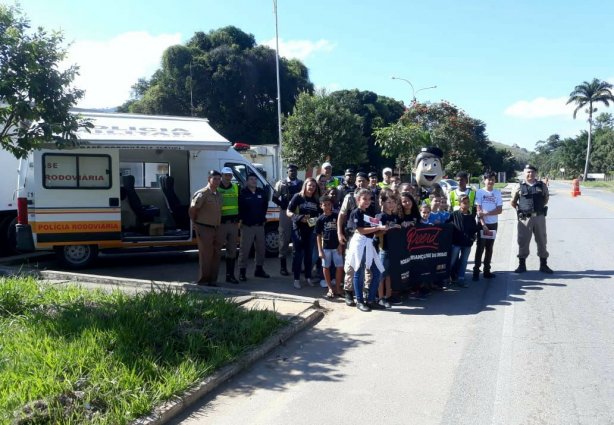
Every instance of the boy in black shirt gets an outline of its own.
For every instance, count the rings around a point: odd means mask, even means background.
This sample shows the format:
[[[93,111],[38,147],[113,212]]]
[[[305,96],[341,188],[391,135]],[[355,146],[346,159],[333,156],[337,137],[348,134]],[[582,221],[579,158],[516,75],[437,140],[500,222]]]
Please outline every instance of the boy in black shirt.
[[[459,198],[460,209],[453,212],[448,221],[454,224],[451,257],[450,270],[454,270],[455,265],[459,261],[457,277],[459,286],[466,287],[469,285],[465,282],[465,273],[467,266],[468,258],[479,228],[476,222],[475,216],[471,213],[469,196],[462,194]]]
[[[341,285],[343,278],[343,267],[342,248],[338,241],[337,232],[337,226],[338,214],[332,212],[333,202],[330,196],[326,195],[320,198],[320,205],[323,212],[319,217],[316,223],[317,244],[319,256],[322,261],[323,274],[328,288],[326,298],[332,298],[336,295],[342,295]],[[336,288],[333,289],[332,284],[330,267],[333,263],[335,267],[335,282]]]

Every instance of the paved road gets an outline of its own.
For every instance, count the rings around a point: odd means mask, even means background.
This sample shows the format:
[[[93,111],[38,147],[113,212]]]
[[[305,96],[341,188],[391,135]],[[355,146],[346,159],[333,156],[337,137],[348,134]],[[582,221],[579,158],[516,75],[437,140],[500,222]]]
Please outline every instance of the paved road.
[[[338,423],[369,424],[613,424],[614,414],[611,404],[614,399],[614,265],[611,256],[614,215],[614,198],[605,192],[586,189],[580,198],[571,198],[567,186],[551,183],[552,195],[548,220],[550,264],[557,272],[550,277],[537,272],[538,263],[533,245],[528,274],[518,275],[511,273],[516,264],[515,219],[508,208],[502,215],[494,262],[498,277],[488,284],[483,281],[467,289],[436,294],[427,301],[406,304],[384,312],[361,313],[338,304],[329,304],[330,312],[322,322],[271,354],[252,369],[229,383],[174,423],[189,424],[290,424]]]

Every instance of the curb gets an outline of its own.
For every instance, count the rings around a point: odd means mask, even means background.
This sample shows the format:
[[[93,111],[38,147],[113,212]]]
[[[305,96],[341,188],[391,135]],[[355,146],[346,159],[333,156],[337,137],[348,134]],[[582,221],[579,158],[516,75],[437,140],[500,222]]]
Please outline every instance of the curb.
[[[319,307],[318,300],[310,297],[296,295],[282,294],[264,291],[252,291],[230,288],[201,286],[184,282],[173,282],[111,277],[102,275],[97,275],[81,273],[57,271],[24,269],[17,270],[7,267],[0,267],[0,272],[7,275],[16,274],[22,274],[31,275],[42,279],[66,281],[114,286],[121,286],[133,288],[149,288],[153,287],[164,288],[170,287],[185,291],[208,293],[212,294],[244,296],[249,295],[255,298],[264,299],[275,299],[285,301],[307,303]]]
[[[132,422],[131,425],[163,425],[192,405],[204,396],[214,390],[233,377],[262,358],[275,348],[281,345],[298,333],[306,328],[315,324],[324,317],[324,313],[315,306],[312,306],[293,318],[289,324],[273,335],[266,339],[263,343],[239,357],[235,362],[222,368],[179,396],[155,408],[153,412]]]

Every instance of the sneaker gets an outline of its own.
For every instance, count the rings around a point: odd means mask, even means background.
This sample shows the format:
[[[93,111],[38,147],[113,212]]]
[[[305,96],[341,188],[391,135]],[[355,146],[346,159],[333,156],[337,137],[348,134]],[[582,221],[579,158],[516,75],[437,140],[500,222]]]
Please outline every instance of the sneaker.
[[[356,306],[360,311],[365,312],[370,312],[371,310],[371,308],[369,306],[362,302],[358,302],[357,301]]]
[[[378,302],[379,305],[387,309],[391,308],[391,304],[388,302],[387,298],[380,298],[380,300]]]
[[[488,279],[492,279],[496,277],[496,274],[492,273],[489,271],[484,271],[483,276],[484,278]]]
[[[469,286],[469,284],[463,280],[459,280],[458,282],[458,286],[460,286],[462,288],[468,288]]]
[[[311,287],[315,287],[316,285],[314,278],[307,278],[306,280],[307,284]]]
[[[379,303],[375,301],[370,301],[368,302],[367,303],[368,307],[372,309],[373,310],[385,310],[386,307]]]
[[[320,285],[320,287],[325,288],[327,287],[326,281],[323,279],[321,279],[319,283]]]
[[[303,288],[302,287],[300,280],[294,280],[293,285],[295,288],[299,289]]]

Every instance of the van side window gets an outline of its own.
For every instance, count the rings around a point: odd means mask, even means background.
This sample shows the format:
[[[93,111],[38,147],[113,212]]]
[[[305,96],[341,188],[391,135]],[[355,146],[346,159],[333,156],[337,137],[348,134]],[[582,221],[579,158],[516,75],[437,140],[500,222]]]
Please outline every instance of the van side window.
[[[43,187],[50,189],[110,189],[112,184],[111,163],[111,157],[107,155],[81,154],[63,154],[47,153],[42,156],[43,164]]]
[[[160,188],[159,179],[162,176],[170,174],[170,167],[169,163],[163,162],[120,162],[120,176],[131,175],[135,177],[135,188]]]
[[[233,170],[233,181],[236,181],[241,187],[245,187],[245,183],[247,179],[248,173],[251,174],[252,172],[245,164],[229,163],[225,163],[224,166],[229,167]],[[262,181],[258,177],[258,184],[257,184],[259,188],[264,188]]]

